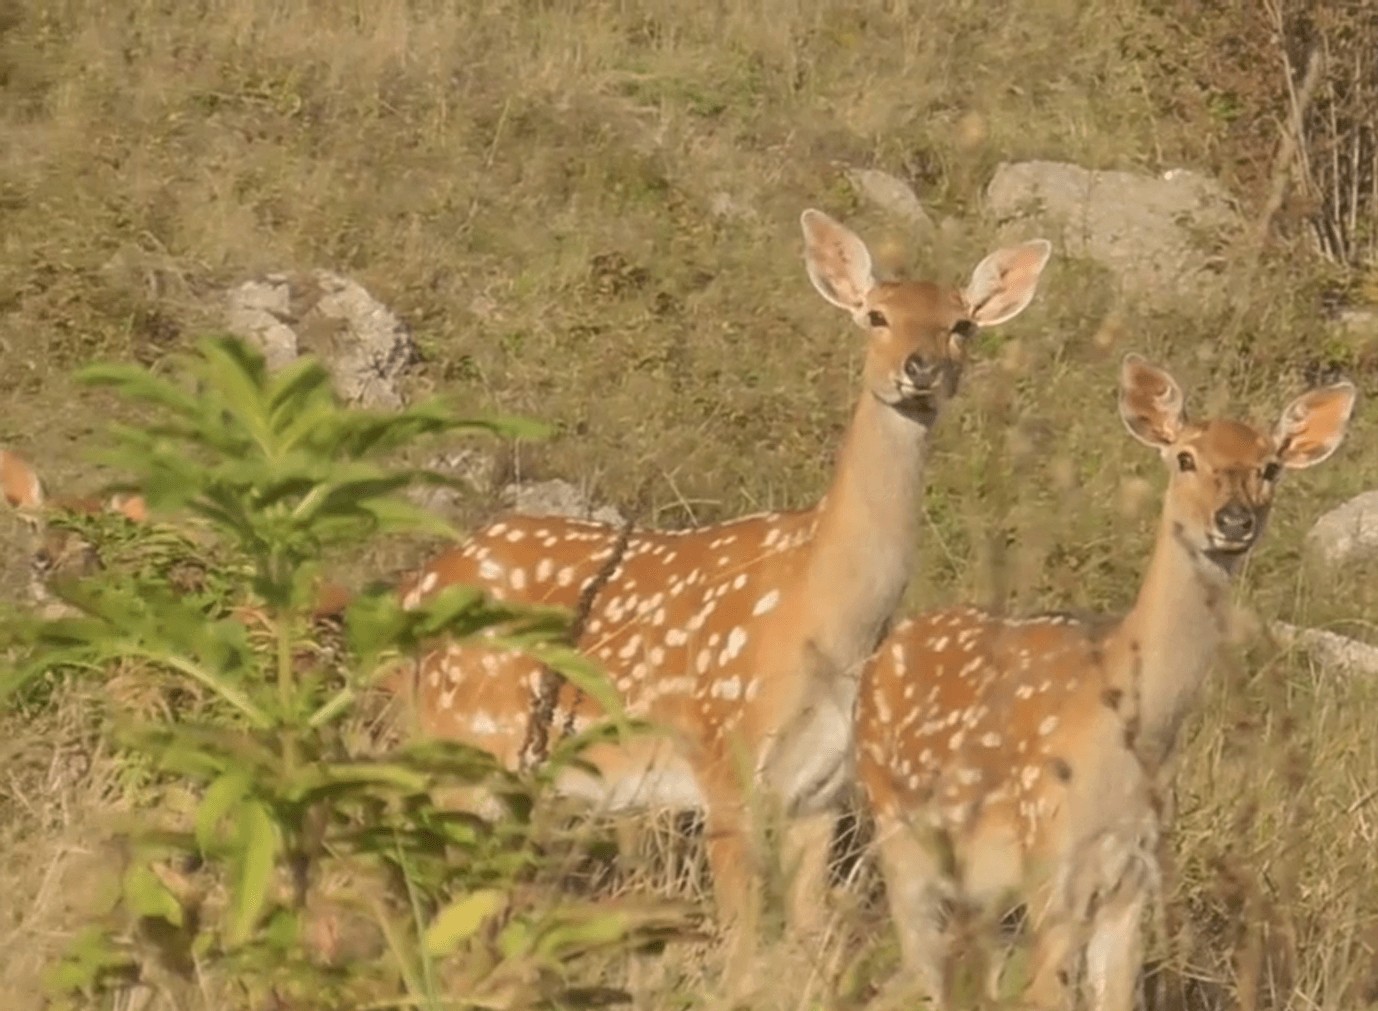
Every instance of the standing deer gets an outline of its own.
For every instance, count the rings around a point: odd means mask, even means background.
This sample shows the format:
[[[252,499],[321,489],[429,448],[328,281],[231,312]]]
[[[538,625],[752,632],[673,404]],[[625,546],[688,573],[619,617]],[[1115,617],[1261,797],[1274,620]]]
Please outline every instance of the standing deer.
[[[940,1005],[949,998],[950,936],[940,927],[943,904],[999,916],[1011,894],[1026,903],[1036,935],[1028,995],[1035,1007],[1061,1007],[1074,1003],[1083,972],[1091,1006],[1110,1011],[1130,1010],[1140,961],[1140,917],[1156,886],[1164,790],[1169,789],[1178,733],[1230,621],[1229,579],[1262,533],[1283,470],[1307,468],[1330,457],[1343,438],[1357,393],[1348,381],[1311,391],[1289,404],[1272,433],[1231,420],[1188,421],[1181,388],[1168,373],[1131,354],[1122,363],[1119,408],[1130,434],[1160,452],[1170,472],[1156,545],[1135,605],[1124,618],[1083,621],[1060,614],[1007,619],[968,607],[935,611],[899,624],[864,669],[856,714],[858,776],[874,813],[880,857],[907,972],[918,975]]]
[[[921,482],[930,433],[942,406],[957,388],[967,342],[977,328],[1009,321],[1029,304],[1051,249],[1043,239],[1001,249],[983,259],[962,291],[923,282],[877,282],[867,247],[854,233],[815,209],[801,216],[809,278],[825,300],[846,311],[869,336],[861,392],[830,487],[818,505],[802,511],[756,515],[685,532],[621,531],[609,526],[550,517],[512,516],[498,520],[420,570],[401,588],[408,606],[452,584],[474,584],[501,598],[573,607],[585,589],[597,590],[576,645],[607,668],[631,715],[649,719],[667,732],[594,746],[586,755],[599,775],[568,770],[558,788],[610,811],[652,806],[702,810],[719,917],[749,935],[757,900],[749,840],[748,794],[757,785],[796,818],[789,834],[800,858],[790,902],[796,923],[817,927],[810,889],[822,889],[835,803],[852,773],[852,716],[858,668],[875,647],[906,587],[918,534]],[[525,656],[451,644],[421,658],[409,689],[422,733],[469,741],[518,766],[541,689],[541,667]],[[603,716],[594,702],[565,685],[558,690],[552,727],[578,732]]]

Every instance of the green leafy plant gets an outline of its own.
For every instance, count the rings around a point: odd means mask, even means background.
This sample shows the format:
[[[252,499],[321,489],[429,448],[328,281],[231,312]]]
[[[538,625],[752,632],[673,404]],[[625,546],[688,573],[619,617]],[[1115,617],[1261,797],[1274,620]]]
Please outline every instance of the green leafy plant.
[[[438,635],[525,651],[618,713],[616,697],[591,661],[559,642],[569,619],[564,611],[498,603],[472,587],[452,587],[416,609],[403,609],[391,588],[376,585],[354,596],[344,617],[345,644],[330,660],[314,622],[322,558],[330,548],[396,532],[448,533],[445,523],[397,495],[408,483],[445,479],[423,470],[389,468],[381,459],[418,436],[461,431],[532,437],[540,429],[519,420],[461,420],[434,401],[393,413],[343,410],[335,401],[325,367],[309,358],[271,374],[260,355],[232,337],[206,340],[176,382],[121,364],[90,367],[81,377],[156,409],[160,419],[143,427],[115,427],[109,461],[131,475],[153,513],[193,517],[204,530],[198,557],[215,572],[193,594],[180,586],[156,528],[118,527],[124,557],[135,560],[60,590],[74,615],[25,625],[29,659],[0,684],[0,698],[47,673],[129,671],[157,686],[185,685],[206,701],[185,715],[153,721],[117,714],[111,721],[116,742],[151,761],[168,782],[191,785],[198,802],[191,822],[141,826],[128,834],[118,898],[103,922],[84,932],[49,976],[53,991],[68,1001],[153,975],[188,978],[209,964],[232,972],[246,992],[289,996],[296,1006],[350,1006],[366,997],[377,1006],[523,1006],[560,985],[569,958],[669,928],[676,916],[664,907],[619,908],[536,899],[523,885],[542,859],[530,812],[561,762],[578,761],[578,741],[533,777],[511,774],[487,753],[451,742],[412,743],[379,755],[351,746],[345,728],[386,672]],[[382,940],[343,966],[337,939],[350,916],[369,922]],[[488,818],[440,802],[439,790],[482,789],[502,813]],[[378,885],[327,896],[322,883],[339,873]],[[590,736],[627,729],[618,720]]]

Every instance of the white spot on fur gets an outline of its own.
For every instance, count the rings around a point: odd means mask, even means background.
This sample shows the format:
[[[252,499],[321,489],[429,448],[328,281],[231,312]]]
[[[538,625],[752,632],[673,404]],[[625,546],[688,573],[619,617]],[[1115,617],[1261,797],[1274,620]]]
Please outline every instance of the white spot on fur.
[[[720,662],[725,663],[730,661],[740,654],[747,642],[748,638],[747,634],[741,626],[735,626],[729,634],[723,653],[723,657]]]
[[[752,611],[753,616],[759,616],[768,613],[776,607],[780,599],[780,591],[776,588],[762,595],[756,602]]]
[[[734,701],[740,697],[741,691],[740,679],[736,676],[715,681],[712,690],[714,696],[725,700]]]
[[[496,734],[498,730],[497,724],[488,712],[480,710],[472,714],[470,721],[470,729],[474,734],[485,736]]]

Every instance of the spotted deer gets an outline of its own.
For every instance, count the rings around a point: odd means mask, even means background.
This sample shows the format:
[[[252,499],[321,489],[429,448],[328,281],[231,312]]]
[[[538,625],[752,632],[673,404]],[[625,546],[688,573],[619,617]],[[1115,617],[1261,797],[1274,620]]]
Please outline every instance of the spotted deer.
[[[29,599],[44,616],[56,617],[70,613],[67,606],[55,598],[49,586],[57,579],[91,576],[102,564],[93,547],[75,530],[48,522],[57,514],[92,516],[104,512],[120,515],[136,524],[151,522],[144,496],[119,492],[104,498],[51,497],[33,466],[20,455],[8,450],[0,450],[0,494],[21,516],[30,530]],[[341,623],[353,593],[337,583],[322,582],[317,589],[312,612],[313,622]],[[243,620],[262,623],[264,616],[253,607],[239,607],[234,612]]]
[[[935,611],[900,623],[864,668],[856,713],[858,777],[876,819],[877,845],[905,965],[942,1005],[952,985],[950,936],[943,926],[943,906],[1000,915],[1016,900],[1024,902],[1036,933],[1027,994],[1034,1007],[1072,1006],[1081,995],[1095,1008],[1129,1011],[1140,961],[1139,918],[1156,885],[1164,792],[1169,786],[1178,730],[1229,627],[1229,579],[1263,532],[1278,481],[1285,470],[1310,467],[1332,455],[1344,436],[1357,392],[1348,381],[1309,392],[1289,404],[1272,432],[1231,420],[1188,421],[1181,388],[1167,372],[1132,354],[1122,364],[1118,409],[1131,435],[1160,452],[1170,471],[1157,541],[1135,604],[1125,617],[1081,620],[1060,614],[1008,619],[967,606]]]
[[[143,522],[148,518],[143,496],[118,493],[103,501],[92,498],[49,498],[40,477],[26,459],[11,451],[0,449],[0,493],[25,521],[30,533],[29,572],[29,599],[45,613],[55,616],[65,610],[53,597],[49,589],[51,580],[60,576],[89,574],[99,565],[91,546],[74,531],[48,524],[48,519],[54,512],[85,515],[92,515],[105,511],[120,514],[135,522]]]
[[[606,667],[630,714],[650,720],[664,732],[596,746],[586,753],[598,774],[567,770],[558,789],[610,812],[651,806],[701,810],[705,814],[706,846],[721,920],[741,925],[756,907],[747,796],[758,787],[796,819],[789,833],[802,861],[791,900],[795,922],[814,924],[808,881],[821,889],[835,801],[851,774],[851,720],[858,666],[875,647],[905,588],[918,535],[920,486],[931,431],[942,406],[957,389],[967,343],[977,328],[1006,322],[1028,306],[1051,251],[1041,239],[998,250],[982,260],[961,291],[926,282],[877,282],[867,247],[853,232],[816,209],[801,214],[807,273],[822,298],[847,312],[868,336],[861,392],[827,493],[817,505],[800,511],[762,514],[684,531],[633,530],[551,517],[508,516],[497,520],[417,572],[402,590],[409,606],[452,584],[473,584],[500,598],[571,607],[602,573],[607,580],[592,603],[576,646]],[[412,673],[412,695],[420,732],[479,745],[517,767],[543,681],[539,665],[521,655],[448,644],[422,657]],[[603,716],[595,702],[563,685],[554,706],[552,733],[583,730]]]

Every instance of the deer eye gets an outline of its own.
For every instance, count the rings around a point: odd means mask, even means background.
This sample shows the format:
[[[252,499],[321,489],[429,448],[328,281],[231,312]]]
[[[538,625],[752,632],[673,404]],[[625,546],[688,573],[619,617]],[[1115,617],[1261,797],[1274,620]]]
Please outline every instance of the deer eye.
[[[888,326],[888,321],[884,313],[878,310],[872,309],[868,315],[868,321],[870,326],[879,328]]]
[[[1190,472],[1196,470],[1196,462],[1192,453],[1184,451],[1178,454],[1177,459],[1178,465],[1181,472]]]
[[[972,337],[978,328],[972,320],[961,320],[952,326],[952,334],[960,338],[966,339]]]
[[[1265,465],[1261,474],[1263,481],[1271,483],[1279,477],[1281,470],[1281,466],[1278,462],[1274,461]]]

